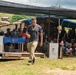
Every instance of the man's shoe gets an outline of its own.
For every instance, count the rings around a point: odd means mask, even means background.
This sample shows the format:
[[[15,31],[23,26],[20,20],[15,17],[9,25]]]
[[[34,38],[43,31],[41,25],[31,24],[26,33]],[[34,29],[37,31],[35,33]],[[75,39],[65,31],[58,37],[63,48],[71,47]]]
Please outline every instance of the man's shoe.
[[[33,63],[31,64],[35,64],[35,58],[33,58]]]
[[[26,64],[29,65],[29,66],[33,64],[31,63]]]
[[[32,65],[32,60],[29,60],[27,65]]]

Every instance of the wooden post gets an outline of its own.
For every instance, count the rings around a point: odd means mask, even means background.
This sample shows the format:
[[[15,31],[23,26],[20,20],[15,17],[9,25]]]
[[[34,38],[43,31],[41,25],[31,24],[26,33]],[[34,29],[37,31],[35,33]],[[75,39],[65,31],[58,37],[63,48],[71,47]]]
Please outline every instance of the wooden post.
[[[24,52],[24,44],[22,44],[22,52]]]
[[[22,52],[22,44],[20,42],[20,52]]]
[[[3,53],[4,51],[4,43],[3,45]]]
[[[18,50],[20,50],[20,44],[18,44]]]
[[[60,46],[60,58],[61,60],[63,55],[62,52],[62,46]]]

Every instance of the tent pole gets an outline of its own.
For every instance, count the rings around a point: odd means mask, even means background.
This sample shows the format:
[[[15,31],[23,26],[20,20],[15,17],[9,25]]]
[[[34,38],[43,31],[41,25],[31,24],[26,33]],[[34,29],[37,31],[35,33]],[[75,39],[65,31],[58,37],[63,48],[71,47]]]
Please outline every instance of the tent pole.
[[[48,26],[48,38],[50,42],[50,12],[49,10],[49,15]]]
[[[59,43],[59,30],[60,22],[60,18],[58,18],[58,32],[57,43]]]
[[[58,34],[57,43],[59,43],[59,51],[59,57],[61,60],[63,56],[62,51],[62,45],[60,45],[61,40],[60,43],[59,40],[59,35],[60,33],[59,32],[61,28],[59,28],[60,24],[60,18],[58,18]]]

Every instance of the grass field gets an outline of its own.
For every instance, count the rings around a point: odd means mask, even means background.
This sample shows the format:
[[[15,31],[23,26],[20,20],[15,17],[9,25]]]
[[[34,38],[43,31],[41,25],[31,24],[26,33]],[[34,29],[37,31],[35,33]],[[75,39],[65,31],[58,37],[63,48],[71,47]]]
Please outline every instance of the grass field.
[[[1,22],[1,18],[4,17],[9,17],[11,21],[13,15],[15,14],[4,13],[0,13],[0,26],[2,23]]]
[[[14,14],[4,13],[0,13],[0,18],[5,17],[9,17],[11,19]],[[1,18],[0,20],[1,22]]]
[[[76,59],[74,56],[73,58],[69,58],[57,59],[41,58],[37,58],[36,60],[36,64],[34,65],[28,66],[27,63],[28,59],[20,60],[5,61],[0,61],[0,75],[53,75],[55,74],[51,73],[47,71],[58,69],[57,68],[64,70],[69,70],[76,71]]]

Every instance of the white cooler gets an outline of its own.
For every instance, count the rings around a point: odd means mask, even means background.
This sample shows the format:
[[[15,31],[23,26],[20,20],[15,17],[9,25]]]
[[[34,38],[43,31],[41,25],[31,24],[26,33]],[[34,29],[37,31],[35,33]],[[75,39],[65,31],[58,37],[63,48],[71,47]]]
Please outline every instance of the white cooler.
[[[58,58],[58,43],[49,43],[49,58],[59,59]]]

